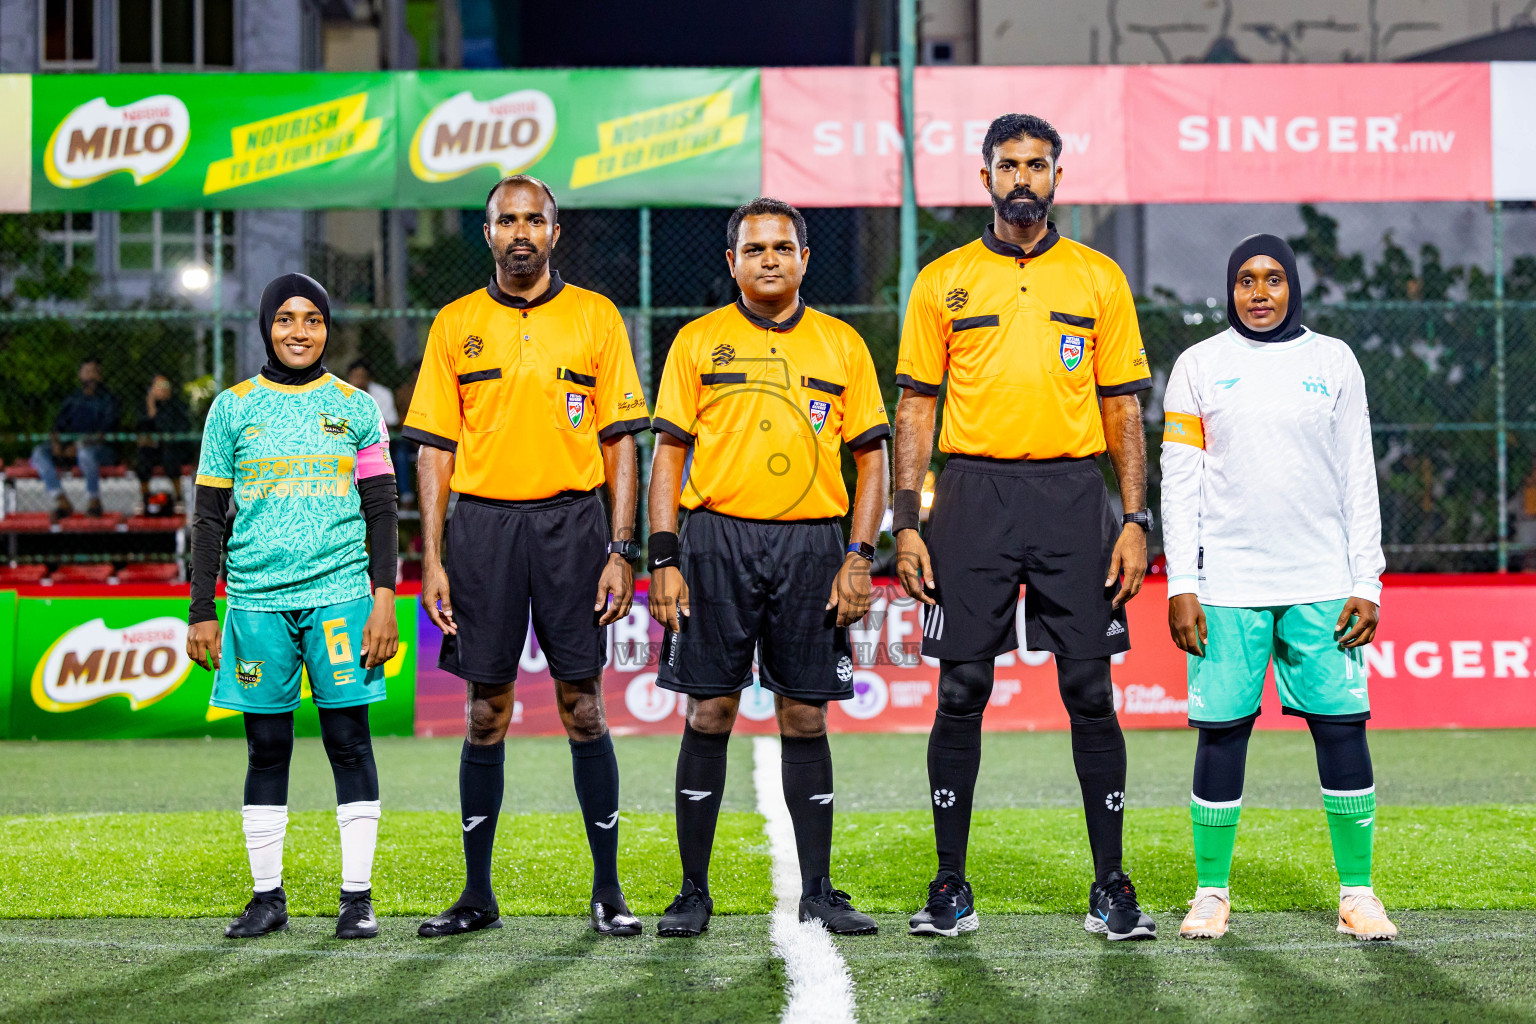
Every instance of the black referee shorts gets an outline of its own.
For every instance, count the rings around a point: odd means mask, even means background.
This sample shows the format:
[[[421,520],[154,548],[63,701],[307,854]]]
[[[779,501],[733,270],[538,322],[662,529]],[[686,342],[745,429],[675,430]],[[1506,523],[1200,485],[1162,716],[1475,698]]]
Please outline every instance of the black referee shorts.
[[[533,629],[554,679],[574,682],[599,674],[606,660],[605,635],[593,606],[606,559],[607,524],[604,509],[595,492],[569,492],[546,499],[522,502],[501,501],[462,494],[447,527],[445,564],[457,634],[443,637],[438,667],[471,682],[497,684],[515,681],[527,634],[531,601]]]
[[[1048,651],[1072,659],[1093,659],[1130,650],[1124,607],[1112,607],[1117,586],[1105,587],[1104,580],[1121,527],[1116,521],[1096,459],[1003,460],[951,454],[938,481],[926,538],[937,586],[938,606],[924,606],[922,652],[925,656],[958,661],[986,660],[1018,648],[1016,616],[1020,584],[1025,586],[1025,636],[1027,649]]]
[[[701,699],[737,693],[751,685],[753,653],[758,652],[762,687],[782,696],[806,702],[850,699],[854,695],[852,659],[846,629],[836,626],[836,611],[825,608],[845,553],[841,528],[836,520],[768,521],[735,518],[703,510],[690,513],[680,535],[681,569],[688,585],[690,614],[681,633],[666,636],[656,685]]]

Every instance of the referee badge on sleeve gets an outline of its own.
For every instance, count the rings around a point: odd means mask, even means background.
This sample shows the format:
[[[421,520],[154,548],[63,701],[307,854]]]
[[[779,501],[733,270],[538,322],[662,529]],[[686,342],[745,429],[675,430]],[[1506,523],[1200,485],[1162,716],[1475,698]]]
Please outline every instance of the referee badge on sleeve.
[[[1063,365],[1069,371],[1075,370],[1081,363],[1084,352],[1084,340],[1081,336],[1063,335],[1060,338],[1060,357]]]
[[[572,427],[579,427],[584,419],[586,407],[586,396],[581,394],[567,392],[566,397],[566,411]]]
[[[829,402],[818,400],[810,400],[809,405],[809,418],[814,431],[817,435],[821,433],[826,422],[830,407]]]

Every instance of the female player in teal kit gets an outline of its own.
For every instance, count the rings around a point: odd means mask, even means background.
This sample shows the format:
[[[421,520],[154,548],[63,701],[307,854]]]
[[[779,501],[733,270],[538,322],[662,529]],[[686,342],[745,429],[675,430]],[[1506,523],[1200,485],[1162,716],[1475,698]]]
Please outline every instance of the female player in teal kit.
[[[249,756],[242,815],[255,893],[242,914],[225,929],[227,937],[252,937],[287,928],[286,894],[281,886],[293,720],[306,668],[335,780],[342,851],[339,939],[376,936],[370,877],[381,807],[366,706],[385,697],[383,664],[399,649],[393,605],[398,541],[395,479],[388,453],[389,437],[374,399],[326,372],[322,359],[330,327],[328,296],[318,282],[298,273],[274,280],[263,293],[259,317],[268,357],[259,374],[218,394],[207,417],[198,467],[188,651],[193,660],[216,671],[211,705],[244,713]],[[235,516],[227,550],[227,614],[221,633],[213,597],[226,521],[232,504]]]

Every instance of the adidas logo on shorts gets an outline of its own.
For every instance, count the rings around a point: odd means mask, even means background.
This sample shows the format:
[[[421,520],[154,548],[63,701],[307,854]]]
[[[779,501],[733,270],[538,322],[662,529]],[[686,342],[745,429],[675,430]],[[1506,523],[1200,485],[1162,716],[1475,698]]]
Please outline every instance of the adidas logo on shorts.
[[[1106,632],[1106,637],[1110,637],[1123,634],[1126,632],[1125,626],[1117,620],[1112,621]]]

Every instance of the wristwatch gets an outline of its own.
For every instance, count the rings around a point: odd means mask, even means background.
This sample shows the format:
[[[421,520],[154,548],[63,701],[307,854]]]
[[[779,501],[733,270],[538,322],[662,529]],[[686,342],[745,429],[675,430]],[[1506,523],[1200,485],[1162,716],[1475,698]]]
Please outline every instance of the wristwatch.
[[[632,539],[607,542],[607,555],[618,555],[625,560],[632,563],[638,559],[640,548],[638,541]]]
[[[1139,526],[1146,532],[1150,532],[1153,525],[1153,514],[1149,508],[1138,512],[1125,513],[1122,518],[1123,525],[1134,523]]]
[[[848,545],[846,550],[847,554],[855,554],[872,564],[875,557],[875,548],[871,545],[867,543],[852,543]]]

